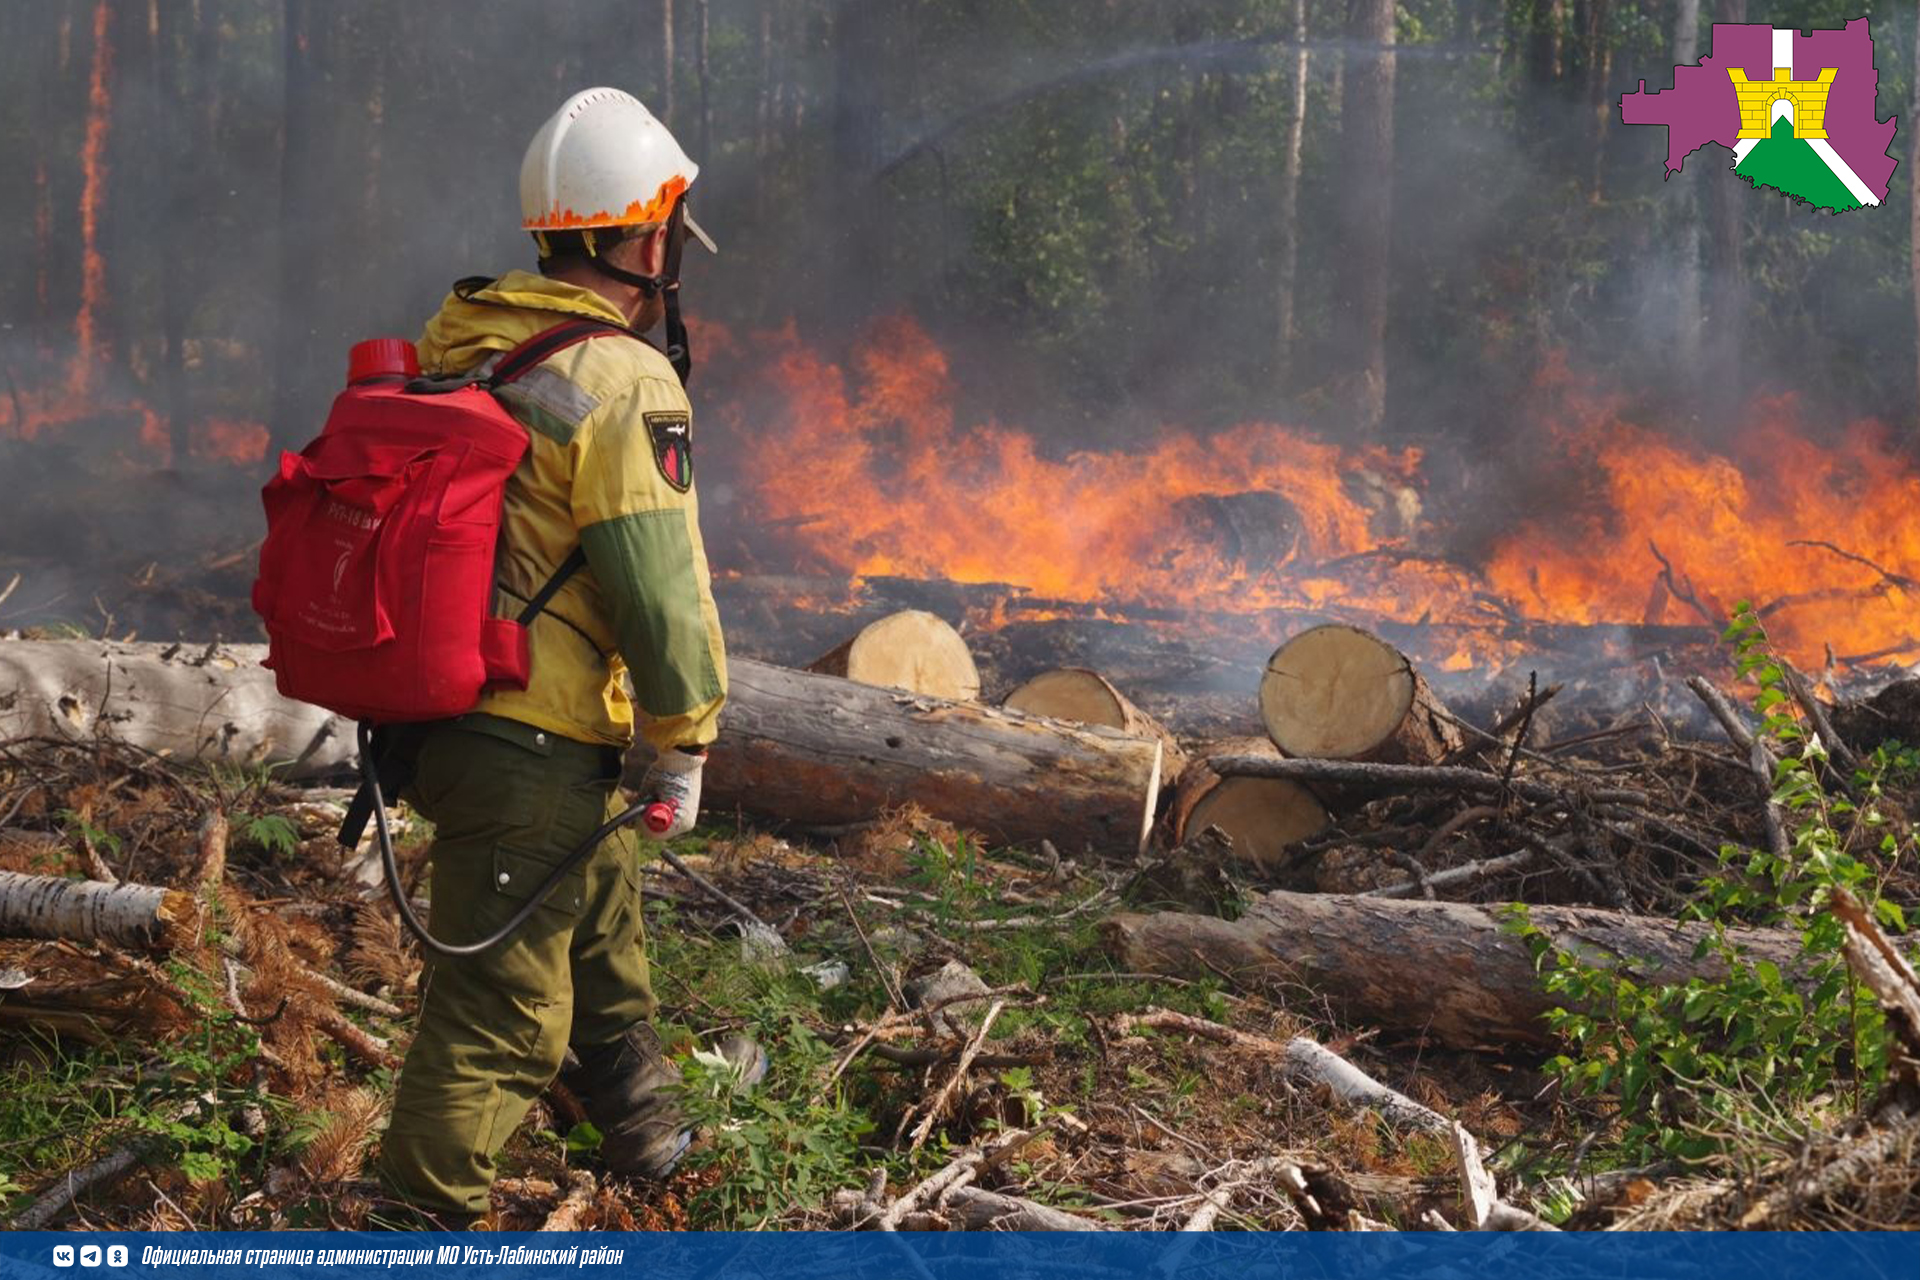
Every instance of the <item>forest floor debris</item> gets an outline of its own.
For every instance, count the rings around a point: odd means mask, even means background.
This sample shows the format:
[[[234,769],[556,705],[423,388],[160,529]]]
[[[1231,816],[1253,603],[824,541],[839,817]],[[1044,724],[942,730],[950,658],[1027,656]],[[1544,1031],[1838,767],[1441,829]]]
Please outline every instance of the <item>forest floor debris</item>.
[[[1182,849],[1160,846],[1135,865],[1006,853],[909,809],[827,839],[716,825],[674,846],[686,870],[655,863],[644,880],[664,1035],[687,1069],[686,1106],[708,1131],[680,1173],[658,1188],[598,1175],[593,1131],[554,1090],[509,1144],[494,1204],[502,1225],[517,1229],[807,1226],[1181,1228],[1864,1226],[1920,1221],[1920,1140],[1910,1073],[1878,1097],[1844,1098],[1755,1132],[1736,1157],[1630,1166],[1598,1156],[1623,1120],[1604,1100],[1573,1095],[1537,1049],[1460,1052],[1416,1031],[1340,1021],[1307,993],[1233,982],[1220,973],[1152,974],[1120,963],[1101,939],[1112,906],[1185,908]],[[149,1228],[365,1225],[385,1208],[368,1170],[419,994],[420,958],[382,895],[331,837],[341,794],[285,786],[263,770],[186,768],[104,738],[0,743],[0,872],[184,889],[200,914],[191,935],[157,948],[82,937],[0,939],[0,1194],[15,1225]],[[1642,717],[1571,752],[1539,740],[1498,742],[1479,763],[1494,784],[1382,791],[1303,846],[1261,886],[1355,893],[1384,890],[1482,903],[1618,901],[1635,913],[1671,918],[1686,909],[1724,844],[1765,848],[1770,798],[1757,795],[1749,750],[1688,739]],[[742,1094],[697,1048],[746,1028],[771,1050],[775,1070],[760,1091]],[[1920,756],[1883,757],[1872,799],[1881,826],[1902,830],[1920,797]],[[1882,901],[1916,901],[1911,858],[1872,865]],[[420,893],[427,829],[412,821],[399,857],[409,893]],[[1231,916],[1251,901],[1246,868],[1228,866],[1228,902],[1209,878],[1205,897]],[[782,949],[746,945],[743,913],[779,933]]]

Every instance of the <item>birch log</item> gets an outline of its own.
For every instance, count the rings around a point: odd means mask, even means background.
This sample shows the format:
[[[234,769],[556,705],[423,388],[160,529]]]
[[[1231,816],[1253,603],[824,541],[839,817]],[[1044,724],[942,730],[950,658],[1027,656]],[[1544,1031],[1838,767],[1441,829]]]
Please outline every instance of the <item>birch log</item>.
[[[355,754],[353,725],[317,707],[280,697],[271,672],[262,667],[266,646],[9,640],[0,642],[0,736],[88,740],[102,734],[177,759],[283,766],[282,775],[297,779],[350,771]]]
[[[185,891],[151,886],[73,880],[0,871],[0,937],[31,937],[96,942],[166,951],[191,940],[198,917],[193,895]]]

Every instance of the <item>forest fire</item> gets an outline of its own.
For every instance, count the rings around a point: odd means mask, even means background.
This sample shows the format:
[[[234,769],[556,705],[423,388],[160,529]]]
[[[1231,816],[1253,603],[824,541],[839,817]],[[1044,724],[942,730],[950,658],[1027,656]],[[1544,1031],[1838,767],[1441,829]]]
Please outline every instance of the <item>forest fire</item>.
[[[946,356],[917,324],[899,319],[879,326],[850,369],[805,350],[790,330],[762,344],[764,385],[721,404],[739,442],[757,519],[778,530],[805,568],[848,574],[1015,585],[1041,609],[1080,605],[1093,616],[1225,629],[1266,639],[1311,617],[1420,626],[1411,644],[1443,670],[1494,669],[1526,658],[1548,627],[1588,629],[1591,648],[1636,631],[1717,633],[1735,602],[1750,598],[1795,659],[1812,667],[1920,656],[1920,537],[1908,515],[1920,505],[1920,475],[1872,423],[1855,424],[1828,446],[1812,442],[1790,397],[1760,403],[1725,454],[1696,447],[1621,417],[1621,406],[1553,361],[1537,380],[1541,465],[1591,478],[1583,494],[1508,530],[1477,558],[1446,553],[1459,521],[1431,505],[1419,449],[1343,448],[1287,426],[1251,422],[1211,436],[1172,430],[1145,450],[1047,454],[1036,437],[1013,426],[962,427]],[[748,428],[747,402],[780,424]],[[989,627],[1006,617],[1004,605],[977,621]]]

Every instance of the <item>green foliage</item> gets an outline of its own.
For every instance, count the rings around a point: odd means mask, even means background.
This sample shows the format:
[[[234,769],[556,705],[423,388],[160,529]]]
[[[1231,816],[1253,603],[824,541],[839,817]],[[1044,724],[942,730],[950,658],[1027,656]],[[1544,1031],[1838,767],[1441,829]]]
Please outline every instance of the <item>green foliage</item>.
[[[1855,987],[1841,953],[1842,927],[1825,909],[1835,889],[1845,888],[1866,903],[1890,930],[1905,929],[1899,906],[1879,897],[1875,870],[1857,854],[1864,838],[1887,864],[1914,851],[1914,834],[1895,834],[1873,806],[1889,772],[1911,768],[1913,754],[1894,744],[1882,747],[1852,781],[1861,803],[1829,793],[1820,772],[1828,766],[1826,751],[1792,716],[1784,669],[1751,607],[1742,603],[1726,633],[1737,672],[1752,683],[1763,737],[1780,756],[1770,796],[1790,829],[1787,853],[1725,846],[1719,874],[1706,878],[1690,915],[1710,926],[1696,953],[1723,961],[1727,977],[1650,987],[1611,965],[1563,951],[1516,906],[1508,926],[1526,940],[1548,990],[1563,1002],[1549,1017],[1568,1049],[1548,1065],[1572,1093],[1613,1101],[1622,1125],[1615,1154],[1626,1163],[1664,1156],[1698,1160],[1729,1151],[1740,1138],[1790,1131],[1846,1090],[1853,1106],[1885,1078],[1888,1048],[1883,1015],[1869,994]],[[1804,988],[1771,961],[1749,958],[1728,932],[1734,925],[1766,925],[1798,932]]]
[[[158,1140],[158,1156],[173,1163],[192,1181],[208,1181],[242,1171],[244,1157],[258,1152],[258,1143],[235,1125],[244,1108],[263,1106],[268,1097],[240,1080],[243,1070],[258,1060],[259,1040],[255,1032],[224,1007],[205,976],[181,962],[170,964],[168,977],[197,1000],[201,1021],[192,1033],[159,1041],[155,1060],[146,1068],[139,1105],[127,1115],[135,1127]]]
[[[291,822],[281,814],[244,815],[239,821],[239,832],[244,842],[261,849],[272,857],[291,858],[298,849],[298,832]]]
[[[61,809],[58,815],[64,832],[70,839],[87,841],[108,856],[118,855],[122,845],[121,837],[111,831],[94,826],[87,817],[71,809]]]
[[[683,1103],[689,1117],[705,1135],[705,1145],[688,1158],[693,1167],[718,1167],[723,1175],[695,1195],[689,1207],[696,1222],[714,1221],[735,1229],[765,1228],[791,1205],[815,1203],[837,1188],[854,1184],[860,1167],[859,1140],[873,1128],[871,1120],[849,1105],[843,1090],[820,1095],[813,1086],[830,1071],[836,1052],[796,1017],[779,1034],[780,1070],[759,1088],[745,1089],[734,1066],[720,1054],[698,1049],[684,1063]]]

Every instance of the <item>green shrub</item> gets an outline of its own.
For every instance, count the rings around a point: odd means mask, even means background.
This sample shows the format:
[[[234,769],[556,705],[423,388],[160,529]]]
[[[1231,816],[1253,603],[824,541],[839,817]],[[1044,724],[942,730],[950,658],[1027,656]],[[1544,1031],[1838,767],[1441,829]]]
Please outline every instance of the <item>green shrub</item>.
[[[1612,1154],[1623,1164],[1664,1156],[1695,1160],[1726,1154],[1754,1136],[1786,1137],[1803,1130],[1821,1110],[1842,1101],[1854,1107],[1884,1080],[1889,1049],[1882,1012],[1854,982],[1841,952],[1842,927],[1825,908],[1835,888],[1845,888],[1863,901],[1890,931],[1905,931],[1903,911],[1878,893],[1886,868],[1915,851],[1915,833],[1894,831],[1876,807],[1888,775],[1912,772],[1913,753],[1891,743],[1874,752],[1851,781],[1859,802],[1829,792],[1820,775],[1828,765],[1825,748],[1790,715],[1785,672],[1751,606],[1741,605],[1726,633],[1737,673],[1753,683],[1762,734],[1780,759],[1770,793],[1789,831],[1787,852],[1723,846],[1718,874],[1705,878],[1689,915],[1709,927],[1695,954],[1723,959],[1728,976],[1671,986],[1646,986],[1617,969],[1561,950],[1515,906],[1508,926],[1526,940],[1548,990],[1563,1001],[1549,1017],[1566,1050],[1547,1065],[1571,1093],[1615,1103],[1621,1126]],[[1772,926],[1799,933],[1801,983],[1769,961],[1749,959],[1728,934],[1738,925]],[[1861,856],[1870,845],[1878,865]]]

